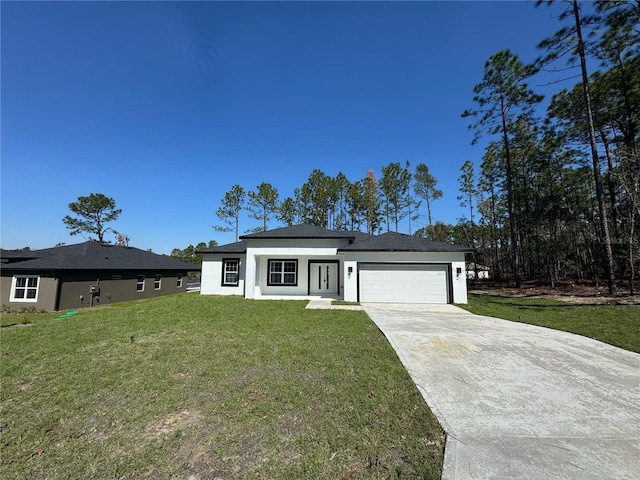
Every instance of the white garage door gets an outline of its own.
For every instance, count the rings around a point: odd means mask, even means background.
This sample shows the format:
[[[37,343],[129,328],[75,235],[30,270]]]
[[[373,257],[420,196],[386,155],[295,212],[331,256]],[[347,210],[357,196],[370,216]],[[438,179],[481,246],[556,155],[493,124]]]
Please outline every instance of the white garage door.
[[[387,264],[385,265],[361,265],[359,271],[359,302],[408,303],[448,303],[447,265],[413,265]]]

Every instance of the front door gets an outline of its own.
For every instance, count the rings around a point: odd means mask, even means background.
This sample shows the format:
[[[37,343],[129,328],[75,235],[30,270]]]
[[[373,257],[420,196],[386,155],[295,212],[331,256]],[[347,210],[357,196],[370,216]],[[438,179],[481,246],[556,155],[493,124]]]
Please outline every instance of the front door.
[[[309,264],[309,269],[310,273],[309,278],[309,293],[312,295],[321,295],[325,294],[336,295],[338,294],[338,263],[318,263],[314,262]]]

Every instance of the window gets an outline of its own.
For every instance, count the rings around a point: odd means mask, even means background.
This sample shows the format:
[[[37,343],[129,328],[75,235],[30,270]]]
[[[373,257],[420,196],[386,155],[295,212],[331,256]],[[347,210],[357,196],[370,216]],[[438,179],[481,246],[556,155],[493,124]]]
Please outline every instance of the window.
[[[178,274],[177,277],[177,287],[180,288],[182,287],[182,274]]]
[[[297,286],[297,260],[269,260],[268,286],[269,285]]]
[[[154,289],[156,290],[160,290],[161,288],[161,274],[157,274],[155,275],[154,284]]]
[[[138,275],[137,279],[137,283],[136,290],[140,292],[144,291],[145,281],[145,276],[143,275]]]
[[[39,283],[39,276],[14,276],[12,282],[12,287],[10,301],[25,302],[37,302]]]
[[[240,263],[239,259],[223,259],[222,278],[222,286],[237,286],[239,283],[239,267]]]

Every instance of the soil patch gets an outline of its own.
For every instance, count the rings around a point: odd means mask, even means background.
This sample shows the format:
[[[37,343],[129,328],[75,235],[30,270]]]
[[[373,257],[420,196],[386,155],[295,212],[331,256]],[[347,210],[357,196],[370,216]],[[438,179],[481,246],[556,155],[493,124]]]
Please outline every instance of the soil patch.
[[[192,411],[178,407],[175,411],[163,418],[155,420],[149,423],[145,429],[145,436],[150,437],[155,437],[167,435],[179,430],[199,424],[201,419],[201,414],[197,411]]]
[[[518,288],[504,283],[486,281],[469,283],[469,293],[484,294],[512,297],[547,298],[571,303],[582,304],[640,305],[640,295],[630,295],[628,290],[620,290],[614,295],[609,295],[606,286],[595,286],[591,284],[565,282],[557,284],[553,287],[534,282],[523,282],[522,287]],[[640,285],[634,290],[640,292]]]

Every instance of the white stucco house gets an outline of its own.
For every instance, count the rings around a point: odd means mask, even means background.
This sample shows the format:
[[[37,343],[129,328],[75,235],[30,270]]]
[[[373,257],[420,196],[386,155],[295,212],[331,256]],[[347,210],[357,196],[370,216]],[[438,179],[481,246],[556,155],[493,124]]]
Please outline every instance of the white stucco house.
[[[358,302],[429,303],[467,303],[465,253],[472,252],[469,248],[391,232],[376,236],[360,232],[334,231],[316,226],[303,224],[242,236],[240,241],[197,252],[203,256],[201,286],[201,295],[240,295],[252,299],[308,299],[327,298]]]

